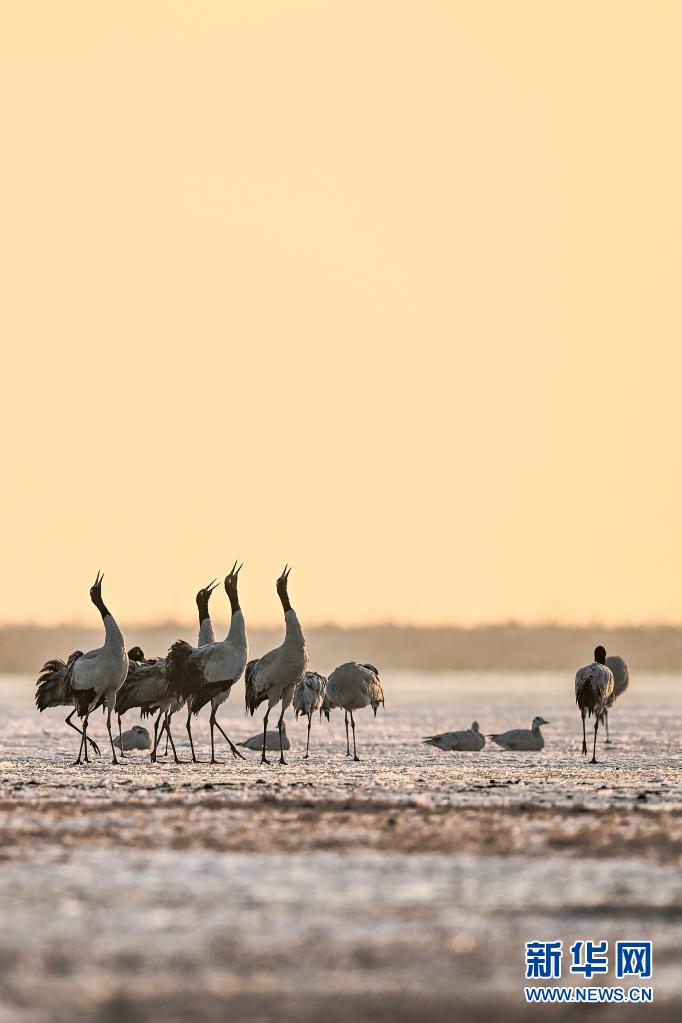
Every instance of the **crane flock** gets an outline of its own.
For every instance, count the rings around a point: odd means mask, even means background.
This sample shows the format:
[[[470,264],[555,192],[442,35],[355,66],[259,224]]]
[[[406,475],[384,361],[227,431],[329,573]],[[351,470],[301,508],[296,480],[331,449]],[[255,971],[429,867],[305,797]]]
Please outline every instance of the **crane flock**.
[[[291,569],[286,565],[276,582],[276,591],[283,609],[285,632],[282,643],[259,658],[249,660],[246,626],[238,595],[240,566],[236,560],[223,582],[232,612],[227,637],[217,641],[209,611],[210,597],[219,584],[215,579],[196,593],[199,622],[196,645],[182,639],[175,640],[164,657],[147,659],[138,645],[126,651],[123,633],[102,599],[102,574],[98,572],[89,597],[101,616],[105,634],[102,646],[86,652],[75,650],[66,660],[55,658],[46,661],[36,682],[35,702],[39,711],[62,706],[71,708],[64,722],[80,735],[76,766],[89,763],[89,750],[100,756],[99,745],[87,734],[91,714],[101,707],[105,713],[113,765],[119,764],[116,749],[151,749],[151,762],[157,761],[159,743],[165,733],[176,763],[180,763],[171,728],[176,713],[187,709],[186,727],[193,763],[198,763],[192,733],[192,718],[210,703],[211,764],[215,764],[215,729],[220,733],[235,758],[245,758],[217,720],[217,711],[228,699],[233,688],[244,676],[246,712],[252,715],[261,704],[266,704],[262,731],[238,745],[248,750],[261,750],[260,764],[269,764],[265,751],[279,751],[279,763],[285,765],[284,751],[290,749],[284,717],[291,703],[295,714],[307,718],[306,749],[302,759],[309,759],[311,722],[316,711],[329,719],[332,709],[344,710],[347,756],[358,762],[354,712],[370,706],[374,714],[386,704],[378,669],[372,664],[348,660],[333,670],[328,677],[308,669],[308,654],[303,629],[289,599],[288,585]],[[596,764],[596,747],[599,724],[605,725],[608,744],[608,710],[629,685],[629,668],[621,656],[607,657],[604,646],[595,648],[593,662],[576,671],[575,696],[583,727],[582,754],[587,755],[586,716],[595,717],[592,763]],[[424,743],[444,752],[477,752],[485,748],[486,738],[475,720],[470,728],[424,737]],[[539,752],[545,745],[540,726],[550,723],[537,715],[528,730],[519,728],[487,736],[503,750]],[[154,717],[153,743],[146,728],[137,725],[123,734],[122,717],[134,708],[144,717]],[[267,731],[271,709],[281,705],[276,730]],[[114,740],[111,722],[112,711],[117,715],[119,735]],[[353,753],[350,748],[349,722],[353,737]],[[81,728],[72,720],[75,714],[80,720]]]

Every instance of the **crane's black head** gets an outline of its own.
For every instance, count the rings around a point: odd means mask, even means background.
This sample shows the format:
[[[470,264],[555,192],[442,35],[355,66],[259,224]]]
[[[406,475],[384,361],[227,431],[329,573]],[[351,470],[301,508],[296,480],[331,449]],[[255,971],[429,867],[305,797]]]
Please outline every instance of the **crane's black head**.
[[[231,604],[231,609],[233,614],[239,609],[238,590],[238,577],[243,565],[243,563],[237,567],[237,560],[224,580],[225,589]]]
[[[600,645],[601,646],[597,646],[594,652],[594,659],[596,663],[602,664],[606,664],[606,651],[604,647]]]
[[[95,582],[90,589],[90,598],[96,605],[99,599],[100,601],[102,596],[101,591],[103,575],[98,571]]]
[[[276,585],[277,592],[285,612],[285,613],[292,608],[291,607],[288,595],[288,579],[291,569],[286,564],[283,571],[277,580]]]
[[[210,597],[213,591],[218,585],[218,580],[214,580],[203,588],[199,590],[196,596],[196,601],[200,616],[200,620],[209,617],[208,608]]]
[[[139,663],[144,662],[145,658],[144,652],[142,650],[139,646],[134,646],[128,650],[128,656],[129,660]]]
[[[100,612],[104,619],[109,613],[103,601],[101,589],[102,585],[103,575],[98,571],[95,582],[90,589],[90,599]]]

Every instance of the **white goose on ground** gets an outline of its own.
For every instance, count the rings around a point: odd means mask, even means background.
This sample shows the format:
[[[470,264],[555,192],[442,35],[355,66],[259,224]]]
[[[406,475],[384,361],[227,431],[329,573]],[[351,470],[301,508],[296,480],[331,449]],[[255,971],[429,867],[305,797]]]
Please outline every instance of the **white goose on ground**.
[[[263,736],[260,732],[239,744],[243,748],[253,751],[261,751],[263,743]],[[268,730],[266,733],[266,750],[271,751],[276,751],[280,749],[280,735],[278,730]],[[282,746],[284,750],[289,750],[291,747],[290,741],[287,735],[285,721],[282,724]]]
[[[485,747],[485,737],[480,731],[478,722],[474,721],[469,729],[442,733],[424,738],[423,743],[431,745],[442,751],[452,752],[457,751],[479,751]]]
[[[578,669],[575,678],[575,691],[576,701],[581,713],[583,732],[582,754],[587,755],[587,748],[585,730],[585,715],[595,716],[593,752],[591,763],[596,763],[596,745],[599,723],[604,720],[615,697],[615,683],[613,673],[606,663],[606,652],[604,646],[599,646],[595,649],[593,663]]]
[[[261,763],[268,763],[266,756],[267,724],[270,711],[281,699],[282,708],[278,723],[278,731],[281,739],[285,710],[292,701],[294,688],[307,669],[308,657],[304,635],[296,614],[290,603],[288,593],[288,579],[291,569],[286,566],[275,584],[283,608],[285,623],[285,637],[282,644],[262,657],[247,664],[245,676],[245,696],[247,712],[253,715],[257,707],[267,700],[268,705],[263,723],[263,733]],[[280,763],[285,764],[283,742],[280,742]]]
[[[293,704],[296,720],[301,713],[308,718],[306,751],[302,759],[309,759],[309,744],[312,716],[314,712],[323,709],[326,693],[326,677],[314,671],[307,671],[295,686],[293,697]]]
[[[146,727],[139,725],[134,725],[133,727],[114,739],[114,745],[123,751],[142,750],[151,750],[151,738],[149,732]]]
[[[532,721],[530,729],[513,729],[502,733],[489,735],[488,738],[504,749],[511,751],[539,751],[543,749],[545,744],[543,736],[540,729],[542,725],[547,725],[551,723],[538,715]]]
[[[105,706],[107,713],[107,728],[110,740],[113,764],[118,764],[111,729],[111,713],[115,706],[116,694],[125,681],[128,669],[128,659],[122,633],[115,620],[103,602],[101,589],[103,576],[98,572],[96,580],[90,590],[90,598],[101,614],[105,631],[104,646],[83,654],[78,650],[70,656],[65,669],[65,683],[70,687],[77,712],[83,723],[82,737],[76,764],[81,764],[83,757],[88,763],[87,732],[89,715],[96,707]]]
[[[353,711],[372,706],[375,718],[379,705],[385,705],[384,695],[377,668],[370,663],[346,662],[332,671],[327,680],[326,695],[326,703],[330,709],[337,708],[344,709],[347,746],[346,756],[350,756],[348,724],[349,713],[353,736],[353,760],[358,761]]]
[[[611,671],[614,677],[614,693],[610,705],[627,690],[629,683],[629,668],[624,658],[618,655],[609,655],[606,659],[606,665]],[[606,743],[610,745],[608,714],[608,710],[604,715],[606,730]]]
[[[226,740],[234,756],[244,759],[215,718],[217,709],[228,697],[232,687],[241,677],[248,659],[248,644],[245,623],[238,596],[238,576],[243,564],[237,568],[236,560],[232,569],[225,579],[225,589],[231,604],[232,614],[229,631],[225,640],[206,644],[196,649],[181,639],[172,645],[166,658],[166,671],[173,685],[177,685],[179,694],[190,691],[192,713],[196,715],[206,703],[211,702],[212,708],[209,721],[211,733],[211,763],[215,764],[214,731],[215,726]]]

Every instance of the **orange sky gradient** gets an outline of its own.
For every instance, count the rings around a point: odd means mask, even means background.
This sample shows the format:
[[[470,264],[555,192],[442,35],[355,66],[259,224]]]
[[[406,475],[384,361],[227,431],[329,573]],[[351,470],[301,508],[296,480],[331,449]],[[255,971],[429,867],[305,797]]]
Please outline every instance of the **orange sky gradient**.
[[[243,558],[242,605],[253,624],[280,620],[273,582],[286,560],[293,565],[290,596],[304,623],[537,621],[682,622],[680,427],[682,212],[682,6],[672,2],[303,2],[24,2],[3,10],[0,52],[3,158],[0,168],[3,497],[1,621],[95,621],[87,590],[101,568],[106,599],[122,622],[192,617],[196,589]],[[224,592],[215,613],[227,617]]]

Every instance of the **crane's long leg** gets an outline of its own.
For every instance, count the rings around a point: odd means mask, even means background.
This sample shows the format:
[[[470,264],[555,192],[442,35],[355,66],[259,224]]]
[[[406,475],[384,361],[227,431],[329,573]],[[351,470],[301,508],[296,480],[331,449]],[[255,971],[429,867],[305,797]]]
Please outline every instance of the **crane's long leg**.
[[[75,707],[65,720],[66,724],[73,729],[82,737],[82,731],[73,723],[71,719],[76,712]],[[92,747],[94,753],[99,756],[101,753],[97,743],[88,737],[88,741]]]
[[[349,731],[348,712],[346,709],[345,714],[345,725],[347,744],[347,749],[346,756],[350,757]]]
[[[116,756],[115,747],[113,741],[112,731],[111,726],[111,711],[112,710],[108,709],[107,714],[107,728],[110,740],[111,747],[112,751],[112,765],[118,765],[119,762]]]
[[[164,711],[159,710],[154,726],[154,743],[150,758],[152,763],[156,763],[157,759],[157,750],[158,742],[160,737],[159,732],[159,725]]]
[[[215,710],[216,709],[212,708],[209,720],[210,725],[211,743],[211,757],[210,764],[216,764],[221,763],[215,759],[214,742]]]
[[[585,728],[585,712],[584,708],[581,708],[582,724],[583,729],[583,733],[582,754],[587,755],[586,733]]]
[[[312,710],[308,715],[307,737],[306,752],[303,759],[309,759],[309,743],[311,726]]]
[[[608,711],[605,711],[604,716],[605,723],[606,729],[606,739],[605,741],[607,745],[611,743],[609,732],[608,717]]]
[[[227,742],[229,746],[234,757],[236,757],[245,760],[245,758],[239,751],[229,738],[219,723],[215,719],[215,725]]]
[[[80,732],[81,736],[78,755],[77,759],[74,763],[74,766],[80,765],[82,761],[82,755],[84,742],[87,742],[87,739],[85,729]]]
[[[350,713],[350,719],[352,728],[353,736],[353,742],[354,750],[353,757],[354,761],[359,761],[360,758],[357,755],[356,745],[355,726],[352,710]]]
[[[264,717],[263,728],[263,737],[262,754],[260,763],[270,764],[265,755],[266,751],[267,733],[267,726],[270,710],[269,706]]]
[[[119,738],[119,743],[121,755],[122,759],[124,756],[122,741],[122,718],[120,714],[118,716]]]
[[[167,739],[167,745],[169,740],[173,752],[174,758],[176,764],[184,763],[178,757],[172,736],[170,726],[170,719],[172,715],[167,715],[164,722],[164,727],[166,731]]]
[[[283,734],[282,730],[285,711],[284,706],[278,720],[278,727],[280,747],[280,757],[279,764],[286,765],[283,748]]]
[[[84,758],[86,763],[89,763],[88,751],[87,742],[87,727],[89,718],[89,714],[86,714],[83,720],[84,752]]]
[[[192,760],[194,763],[198,763],[194,748],[192,735],[191,728],[191,722],[192,710],[190,705],[188,710],[188,714],[186,724],[186,728],[189,738],[191,749],[192,756]]]
[[[166,738],[166,744],[164,754],[163,754],[165,758],[168,754],[169,736],[170,734],[169,729],[167,724],[165,724]]]
[[[594,734],[593,757],[590,763],[597,763],[596,756],[596,745],[599,720],[597,716],[595,720],[594,730]]]
[[[86,763],[90,762],[88,759],[87,744],[88,740],[87,735],[87,731],[88,715],[86,714],[83,718],[83,726],[81,736],[81,741],[77,760],[74,762],[74,766],[82,764],[82,758],[84,757]]]

